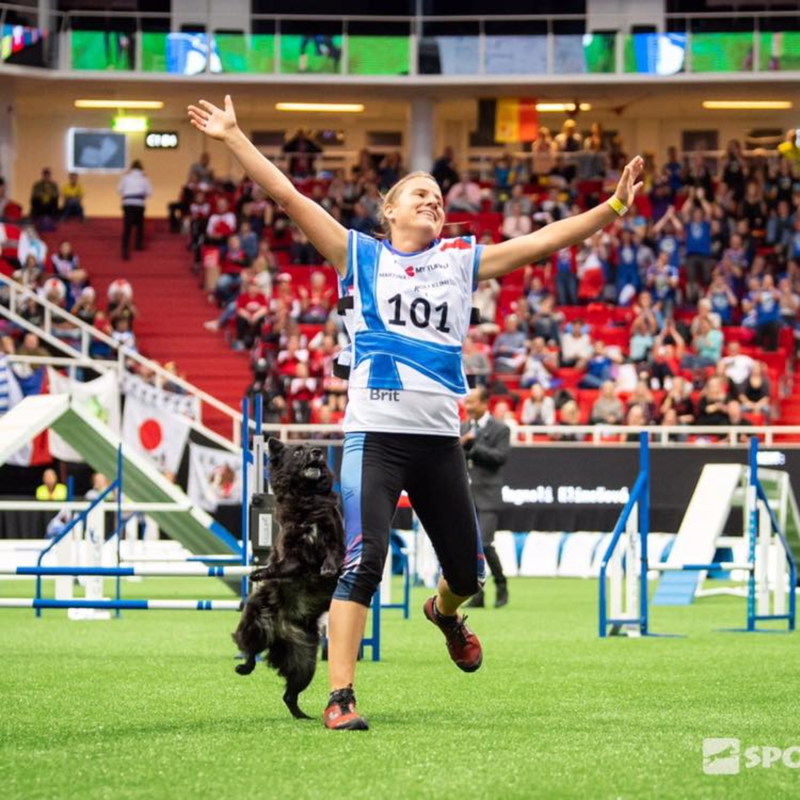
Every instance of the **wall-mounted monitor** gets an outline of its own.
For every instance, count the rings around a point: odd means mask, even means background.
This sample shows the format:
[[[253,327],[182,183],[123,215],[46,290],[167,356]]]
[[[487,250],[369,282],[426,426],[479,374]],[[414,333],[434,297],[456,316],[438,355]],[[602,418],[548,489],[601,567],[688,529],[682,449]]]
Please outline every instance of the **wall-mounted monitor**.
[[[68,169],[72,172],[120,172],[125,170],[127,166],[127,139],[125,134],[103,129],[69,128],[68,133]]]

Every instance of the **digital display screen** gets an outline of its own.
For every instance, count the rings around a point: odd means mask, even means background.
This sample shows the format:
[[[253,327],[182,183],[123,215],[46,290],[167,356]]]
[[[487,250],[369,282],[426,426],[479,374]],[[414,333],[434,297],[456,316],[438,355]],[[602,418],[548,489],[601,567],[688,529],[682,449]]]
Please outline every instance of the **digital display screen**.
[[[109,130],[70,128],[68,132],[68,170],[76,172],[120,172],[125,170],[127,162],[127,142],[126,135]]]
[[[651,33],[640,33],[627,36],[625,42],[625,73],[641,73],[665,76],[679,73],[684,69],[685,55],[687,43],[687,33],[671,33],[667,34]]]

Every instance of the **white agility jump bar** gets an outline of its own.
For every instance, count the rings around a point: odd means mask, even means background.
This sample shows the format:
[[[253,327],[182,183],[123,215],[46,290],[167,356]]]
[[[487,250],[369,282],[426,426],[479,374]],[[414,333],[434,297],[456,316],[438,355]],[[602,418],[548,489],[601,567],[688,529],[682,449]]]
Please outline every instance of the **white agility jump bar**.
[[[184,566],[176,564],[168,566],[131,566],[109,567],[69,566],[41,567],[37,566],[0,567],[0,575],[8,575],[32,577],[62,577],[66,576],[79,577],[87,576],[116,578],[121,577],[207,577],[221,578],[226,577],[247,577],[253,572],[253,567],[239,566],[206,566],[190,564]]]
[[[90,505],[90,501],[44,501],[11,500],[7,501],[0,501],[0,511],[82,511],[88,509]],[[181,512],[190,511],[193,506],[189,503],[161,502],[136,502],[123,500],[119,509],[124,512],[139,512],[146,513],[169,512]],[[95,507],[112,513],[118,510],[118,503],[111,501],[106,501]]]
[[[709,564],[684,564],[680,565],[663,563],[656,564],[648,563],[648,571],[653,571],[668,572],[673,571],[677,572],[682,571],[706,571],[713,572],[738,570],[751,571],[755,568],[752,563],[723,562],[714,562]]]
[[[146,600],[142,599],[118,600],[92,600],[76,599],[62,600],[37,598],[0,598],[0,608],[66,609],[80,608],[85,609],[112,610],[168,610],[211,611],[218,610],[239,611],[241,607],[241,600]]]

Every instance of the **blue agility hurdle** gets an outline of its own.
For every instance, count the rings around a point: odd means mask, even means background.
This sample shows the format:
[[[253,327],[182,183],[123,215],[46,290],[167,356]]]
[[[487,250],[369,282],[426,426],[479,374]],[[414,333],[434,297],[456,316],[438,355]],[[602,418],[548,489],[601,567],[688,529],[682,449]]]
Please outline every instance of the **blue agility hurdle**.
[[[38,618],[44,609],[90,609],[114,611],[117,618],[122,610],[160,610],[239,611],[246,601],[249,593],[249,576],[253,568],[250,540],[250,520],[249,509],[252,490],[263,490],[260,481],[269,465],[264,448],[262,398],[259,394],[252,405],[256,419],[250,420],[251,406],[246,397],[242,403],[241,445],[243,490],[241,520],[241,542],[236,553],[229,555],[196,555],[167,566],[141,564],[120,566],[120,547],[121,533],[128,520],[123,515],[122,495],[124,491],[122,445],[117,450],[117,474],[113,482],[80,513],[73,517],[65,527],[39,554],[36,566],[0,567],[0,575],[36,578],[34,598],[0,598],[0,608],[33,608]],[[80,525],[89,525],[89,515],[96,511],[102,514],[109,506],[104,503],[114,491],[116,495],[114,504],[116,523],[111,537],[116,537],[117,566],[43,566],[43,558]],[[235,600],[161,600],[125,599],[121,597],[121,579],[134,577],[176,577],[241,578],[241,597]],[[110,578],[115,580],[115,598],[50,599],[42,597],[42,579],[64,577]],[[372,620],[370,635],[362,640],[362,648],[369,648],[372,661],[380,661],[381,643],[381,611],[380,594],[376,592],[371,608]],[[159,512],[186,509],[178,504],[142,503],[142,509],[157,505]],[[403,604],[391,607],[403,607],[407,617],[409,586],[406,566],[406,582]],[[250,466],[255,467],[256,485],[251,486],[248,476]],[[251,426],[254,432],[253,442],[255,453],[250,450]],[[137,504],[125,503],[126,508],[138,508]]]
[[[39,553],[36,566],[28,567],[0,568],[0,575],[36,578],[34,598],[1,598],[0,607],[11,608],[33,608],[38,618],[44,609],[90,609],[114,611],[117,618],[123,610],[240,610],[247,594],[236,600],[128,600],[121,598],[121,579],[125,577],[242,577],[242,591],[246,593],[247,577],[251,571],[245,545],[240,546],[242,555],[219,555],[197,556],[167,567],[155,565],[135,566],[120,566],[121,534],[130,517],[124,517],[122,497],[124,492],[123,452],[121,444],[117,451],[117,475],[110,485],[82,511],[73,517],[59,534]],[[43,566],[43,559],[80,525],[89,526],[91,513],[98,511],[101,515],[107,506],[103,503],[115,492],[115,528],[107,541],[116,540],[116,567],[87,566]],[[112,578],[116,581],[114,598],[52,599],[42,597],[42,578],[79,577]],[[151,504],[143,503],[143,507],[158,505],[160,511],[184,509],[178,504]]]
[[[648,433],[642,432],[640,436],[639,472],[630,497],[617,522],[601,564],[599,575],[599,637],[604,638],[610,635],[646,636],[653,635],[649,628],[648,576],[650,572],[696,572],[717,573],[739,570],[748,572],[747,585],[746,625],[742,632],[779,632],[774,629],[758,628],[758,622],[785,621],[789,632],[796,628],[796,603],[797,565],[784,533],[781,529],[758,476],[758,440],[754,436],[750,440],[746,505],[748,560],[742,563],[730,562],[667,564],[649,562],[647,543],[649,527],[650,467]],[[767,566],[769,555],[774,547],[776,567],[774,587],[770,592]],[[770,600],[775,607],[769,612]],[[610,598],[606,583],[610,583]]]
[[[254,414],[252,443],[250,439],[251,424],[250,419],[251,404],[246,396],[242,401],[242,417],[241,438],[243,471],[242,544],[251,542],[250,518],[249,509],[251,494],[262,493],[268,488],[269,462],[267,443],[268,437],[263,428],[263,396],[258,393],[252,406]],[[369,647],[372,661],[379,661],[381,649],[381,605],[379,591],[376,591],[371,606],[372,622],[370,636],[362,638],[361,651]],[[253,487],[249,486],[248,471],[249,464],[253,467]],[[247,578],[244,576],[242,590],[245,597]],[[323,637],[323,654],[326,650],[327,637]],[[329,447],[329,462],[333,448]],[[248,552],[252,554],[252,547]]]

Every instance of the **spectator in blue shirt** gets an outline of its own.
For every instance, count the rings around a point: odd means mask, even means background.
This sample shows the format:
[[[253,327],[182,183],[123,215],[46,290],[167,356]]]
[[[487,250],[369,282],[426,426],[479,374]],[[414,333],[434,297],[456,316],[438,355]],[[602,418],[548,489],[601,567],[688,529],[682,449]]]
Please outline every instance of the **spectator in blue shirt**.
[[[670,263],[667,252],[661,252],[658,257],[656,263],[648,269],[646,279],[647,288],[667,316],[671,316],[676,302],[676,295],[679,283],[679,276],[678,269]]]
[[[686,223],[685,247],[686,251],[687,292],[694,302],[701,293],[701,288],[709,285],[712,266],[712,245],[711,222],[713,210],[710,204],[705,198],[704,190],[700,187],[693,188],[681,212]]]
[[[564,248],[553,255],[553,260],[555,271],[555,284],[559,305],[578,305],[578,289],[577,280],[574,269],[574,256],[572,248]]]
[[[668,161],[664,167],[664,171],[673,194],[679,192],[683,185],[682,173],[683,175],[683,166],[678,157],[676,147],[672,146],[668,148]]]
[[[794,222],[794,229],[791,237],[791,241],[789,250],[791,259],[800,259],[800,215],[796,215]]]
[[[681,262],[681,247],[684,228],[682,221],[676,212],[674,206],[670,205],[665,213],[652,228],[652,235],[655,240],[657,254],[667,253],[669,264],[677,269]]]
[[[774,247],[776,253],[784,260],[793,249],[800,253],[800,219],[792,215],[790,204],[783,200],[778,203],[775,215],[770,217],[767,224],[767,244]]]
[[[526,359],[527,351],[527,339],[525,333],[520,328],[520,322],[518,317],[512,314],[507,316],[504,321],[504,329],[496,338],[493,345],[493,355],[495,362],[495,371],[508,374],[520,371]]]
[[[598,340],[595,344],[595,352],[592,358],[588,361],[586,370],[579,383],[579,388],[590,389],[599,389],[605,381],[613,380],[612,371],[612,366],[613,362],[605,352],[605,344]]]
[[[733,316],[734,310],[738,304],[738,301],[730,286],[726,281],[721,271],[715,270],[710,287],[707,292],[706,297],[710,301],[713,312],[718,314],[723,325],[731,325],[733,321]]]
[[[774,285],[774,281],[771,275],[765,274],[762,280],[760,289],[750,294],[749,300],[755,312],[756,344],[766,350],[771,351],[777,350],[779,333],[781,325],[780,294]]]
[[[633,300],[643,287],[639,267],[639,246],[636,241],[632,230],[622,229],[621,240],[617,247],[616,258],[617,264],[615,284],[617,301],[621,306],[630,305]]]

